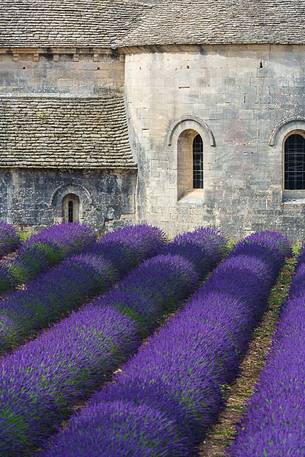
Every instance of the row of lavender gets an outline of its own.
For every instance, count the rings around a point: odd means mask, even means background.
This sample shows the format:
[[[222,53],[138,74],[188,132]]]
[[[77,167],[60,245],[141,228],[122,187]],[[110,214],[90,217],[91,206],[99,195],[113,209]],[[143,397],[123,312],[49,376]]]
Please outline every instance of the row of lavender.
[[[15,289],[18,285],[36,277],[40,274],[69,256],[79,253],[93,245],[96,240],[94,231],[88,226],[77,224],[58,224],[45,229],[31,237],[25,242],[21,246],[16,257],[13,261],[2,264],[0,270],[0,292],[4,292],[10,290]]]
[[[114,380],[92,398],[88,407],[74,417],[67,428],[54,439],[50,448],[41,454],[45,457],[77,457],[162,456],[183,457],[197,455],[198,447],[209,427],[216,419],[224,403],[222,390],[225,385],[232,382],[237,373],[240,361],[247,348],[252,332],[265,310],[270,290],[286,257],[290,254],[289,243],[283,236],[273,233],[261,233],[249,237],[237,245],[230,257],[219,266],[184,309],[165,324],[159,333],[155,334],[123,368]]]
[[[190,234],[177,237],[172,243],[159,245],[157,250],[164,253],[144,262],[134,270],[114,289],[90,303],[18,350],[2,359],[0,365],[0,456],[10,457],[26,455],[30,450],[43,445],[46,439],[72,411],[72,407],[112,374],[128,356],[137,349],[145,335],[162,322],[165,315],[175,310],[198,285],[199,278],[203,278],[208,272],[223,256],[225,241],[215,230],[203,229]],[[104,244],[108,249],[100,249],[103,254],[118,256],[118,260],[124,264],[122,257],[126,256],[125,247],[122,243],[121,249],[115,250],[118,233],[109,235],[114,244]],[[147,251],[147,239],[143,246],[142,256]],[[128,255],[129,262],[134,263],[133,255]],[[137,236],[135,232],[133,242]]]
[[[2,257],[14,251],[20,246],[21,242],[19,237],[14,226],[3,221],[0,221],[0,257]]]
[[[107,234],[95,243],[89,243],[90,251],[84,254],[68,258],[46,273],[29,283],[26,289],[13,292],[0,302],[0,354],[18,345],[41,329],[62,318],[69,312],[77,308],[90,298],[109,289],[124,274],[144,260],[161,252],[166,246],[164,234],[159,230],[148,226],[137,226],[135,227],[127,227],[116,232]],[[63,236],[60,243],[65,246],[66,252],[71,251],[73,242],[75,248],[80,249],[89,244],[80,242],[82,232],[87,228],[82,226],[77,233],[81,236]],[[63,238],[68,238],[65,244]],[[74,234],[74,227],[70,228]]]
[[[297,269],[291,287],[288,299],[283,307],[276,334],[265,367],[262,372],[254,394],[249,403],[247,411],[239,427],[239,432],[235,441],[229,450],[229,454],[233,457],[274,457],[304,457],[305,453],[305,343],[304,339],[305,331],[305,246],[299,258]]]

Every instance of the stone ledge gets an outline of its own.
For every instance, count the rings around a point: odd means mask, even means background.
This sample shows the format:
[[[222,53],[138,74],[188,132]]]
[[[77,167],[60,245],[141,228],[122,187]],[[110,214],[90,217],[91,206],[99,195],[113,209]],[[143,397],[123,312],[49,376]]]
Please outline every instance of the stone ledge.
[[[193,204],[191,205],[201,206],[204,202],[204,190],[200,189],[196,189],[188,193],[182,197],[177,201],[177,204],[182,205],[186,204],[184,205]]]

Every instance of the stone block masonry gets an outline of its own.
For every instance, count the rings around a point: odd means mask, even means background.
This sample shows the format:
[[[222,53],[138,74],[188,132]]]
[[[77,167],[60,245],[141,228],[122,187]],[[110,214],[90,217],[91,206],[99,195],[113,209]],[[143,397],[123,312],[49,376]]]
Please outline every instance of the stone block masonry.
[[[284,188],[284,147],[287,136],[292,133],[305,136],[305,69],[304,2],[293,0],[236,0],[166,0],[162,1],[134,0],[64,0],[60,2],[53,0],[2,0],[0,8],[0,216],[19,223],[23,217],[26,224],[46,224],[62,218],[62,201],[70,194],[77,207],[79,201],[82,220],[94,224],[114,224],[131,220],[148,222],[162,227],[171,235],[203,225],[221,226],[228,236],[237,238],[255,230],[267,228],[281,230],[292,239],[304,239],[305,191],[290,191]],[[203,140],[204,189],[192,189],[192,141],[197,133]]]
[[[232,237],[238,237],[259,229],[275,229],[283,231],[292,239],[305,239],[305,191],[291,192],[283,189],[283,151],[285,137],[291,132],[305,130],[305,73],[304,68],[305,46],[257,45],[163,47],[163,52],[145,52],[134,49],[126,58],[125,83],[129,122],[134,152],[139,164],[139,218],[154,224],[161,225],[170,235],[202,225],[219,225]],[[178,187],[178,145],[180,136],[185,130],[196,131],[202,136],[204,145],[204,190],[200,199],[191,193],[185,198],[179,198]],[[215,139],[215,144],[211,143],[210,131]]]
[[[64,202],[72,196],[73,202],[79,202],[79,220],[93,225],[101,230],[110,226],[121,225],[135,221],[136,213],[135,201],[137,180],[137,168],[129,142],[128,127],[123,92],[124,70],[124,58],[105,51],[80,49],[37,50],[35,54],[30,50],[14,50],[13,56],[9,51],[0,53],[0,218],[21,226],[43,226],[62,221],[67,215]]]
[[[11,169],[1,171],[0,188],[0,218],[8,221],[19,226],[46,226],[63,220],[63,201],[66,196],[71,194],[78,195],[80,202],[80,222],[88,223],[96,227],[100,230],[109,225],[123,224],[134,221],[135,215],[136,171],[86,170],[75,170]]]

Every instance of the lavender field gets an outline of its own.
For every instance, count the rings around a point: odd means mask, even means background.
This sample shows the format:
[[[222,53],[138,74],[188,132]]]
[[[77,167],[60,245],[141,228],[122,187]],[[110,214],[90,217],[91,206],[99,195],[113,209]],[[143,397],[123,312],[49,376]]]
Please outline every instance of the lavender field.
[[[62,224],[45,229],[22,243],[13,227],[0,226],[4,256],[16,250],[14,258],[3,262],[0,269],[0,457],[36,456],[41,457],[189,457],[202,455],[200,448],[226,407],[226,390],[240,374],[240,366],[268,308],[270,294],[292,252],[290,242],[279,233],[269,231],[254,233],[232,246],[216,228],[203,228],[180,235],[170,242],[160,229],[146,225],[129,226],[108,233],[97,240],[92,228],[76,224]],[[255,390],[236,429],[235,440],[225,451],[229,457],[277,457],[305,455],[304,432],[304,353],[302,339],[305,284],[305,247],[300,255],[288,299],[283,303],[273,343]]]

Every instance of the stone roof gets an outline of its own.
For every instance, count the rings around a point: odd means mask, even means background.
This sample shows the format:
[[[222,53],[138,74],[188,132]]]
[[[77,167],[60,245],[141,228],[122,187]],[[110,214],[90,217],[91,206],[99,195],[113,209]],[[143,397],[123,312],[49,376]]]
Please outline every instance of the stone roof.
[[[110,168],[135,168],[136,166],[130,149],[124,101],[123,96],[110,92],[101,97],[92,98],[20,97],[16,98],[0,97],[0,167],[37,168],[97,168],[101,169]]]
[[[164,0],[156,2],[153,10],[146,12],[141,23],[137,25],[119,42],[120,46],[187,44],[282,44],[290,43],[297,44],[305,44],[305,0]]]
[[[133,0],[0,0],[0,47],[41,47],[96,47],[107,48],[114,47],[115,39],[122,37],[135,25],[146,9],[150,9],[150,5],[145,2]]]
[[[178,44],[253,44],[273,43],[284,44],[288,43],[305,44],[305,0],[76,0],[0,0],[0,47],[93,47],[110,48],[134,46]]]

